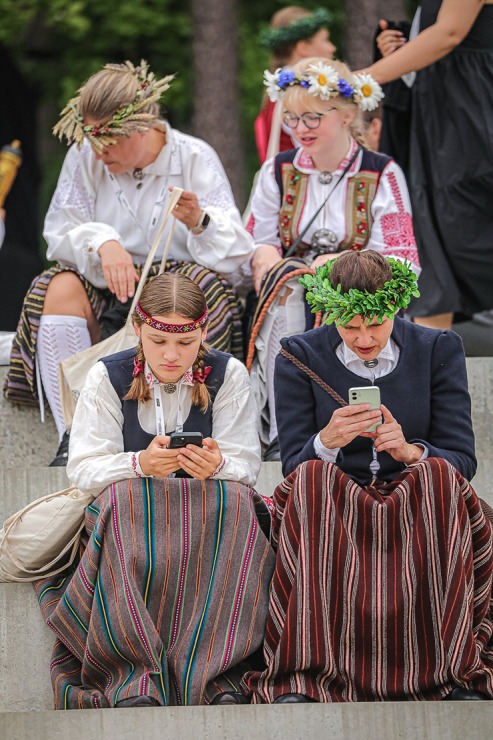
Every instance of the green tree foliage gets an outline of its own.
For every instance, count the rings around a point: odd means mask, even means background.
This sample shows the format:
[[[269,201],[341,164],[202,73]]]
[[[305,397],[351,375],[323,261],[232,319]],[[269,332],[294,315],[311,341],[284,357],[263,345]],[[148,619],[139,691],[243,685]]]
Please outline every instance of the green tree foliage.
[[[50,140],[51,128],[56,121],[58,112],[83,81],[107,62],[120,62],[126,59],[136,62],[145,57],[158,75],[177,73],[176,78],[163,103],[171,124],[185,131],[190,131],[194,101],[192,97],[192,26],[189,0],[0,0],[0,42],[9,47],[23,72],[39,87],[42,106],[40,137],[45,159],[43,166],[48,181],[46,191],[51,193],[64,149]],[[247,166],[246,171],[247,191],[258,165],[253,133],[253,121],[259,110],[263,97],[262,74],[268,63],[268,53],[259,47],[258,38],[261,29],[267,25],[272,14],[289,3],[278,0],[240,0],[239,9],[240,98]],[[345,0],[291,0],[309,9],[324,6],[332,12],[331,35],[338,48],[338,55],[344,57],[343,32]],[[207,104],[205,95],[196,105]]]

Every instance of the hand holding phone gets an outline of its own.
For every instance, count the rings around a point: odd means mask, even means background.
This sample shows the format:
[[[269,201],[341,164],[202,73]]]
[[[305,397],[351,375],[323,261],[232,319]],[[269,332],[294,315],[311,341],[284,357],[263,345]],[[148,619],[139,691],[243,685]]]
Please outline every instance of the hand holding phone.
[[[380,410],[381,404],[380,389],[376,386],[366,386],[364,387],[353,387],[349,389],[349,405],[354,405],[364,403],[370,403],[370,410]],[[364,431],[366,432],[375,432],[377,428],[382,422],[381,420],[373,424]]]
[[[188,433],[182,432],[170,436],[170,440],[169,449],[173,443],[173,450],[178,452],[177,460],[182,467],[175,472],[175,477],[189,477],[202,480],[209,478],[216,470],[222,462],[223,458],[221,451],[217,442],[209,436],[203,439],[201,433]]]

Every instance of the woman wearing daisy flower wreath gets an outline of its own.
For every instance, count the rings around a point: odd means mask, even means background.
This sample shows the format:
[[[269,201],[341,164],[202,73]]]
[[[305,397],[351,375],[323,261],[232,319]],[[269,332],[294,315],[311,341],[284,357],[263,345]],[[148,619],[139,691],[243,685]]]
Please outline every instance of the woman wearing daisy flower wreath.
[[[80,490],[94,495],[95,501],[86,509],[85,548],[75,572],[37,582],[36,590],[44,617],[56,636],[51,671],[56,709],[248,703],[238,686],[251,656],[262,644],[274,555],[257,517],[258,506],[269,521],[265,503],[253,489],[260,466],[260,454],[248,373],[240,360],[207,346],[208,311],[203,291],[187,277],[178,273],[164,273],[145,285],[133,317],[139,346],[102,359],[91,368],[77,404],[71,434],[67,476]],[[170,446],[170,433],[202,433],[202,448],[182,441],[176,449]],[[175,477],[179,469],[187,474],[186,478]]]
[[[259,295],[259,304],[254,318],[247,361],[261,412],[260,432],[263,445],[273,445],[266,455],[274,455],[277,435],[274,410],[273,369],[281,337],[301,332],[313,326],[313,316],[306,314],[302,288],[296,279],[299,275],[311,271],[346,249],[361,250],[371,248],[393,257],[410,260],[415,271],[419,271],[408,192],[402,171],[390,157],[366,150],[362,134],[361,111],[375,109],[382,97],[381,88],[367,75],[357,77],[341,62],[317,58],[302,60],[291,69],[278,69],[275,73],[265,72],[265,82],[270,98],[282,100],[284,122],[295,131],[300,147],[270,159],[262,166],[251,203],[252,213],[248,226],[256,244],[252,264],[255,289]]]
[[[152,273],[156,275],[168,236],[174,227],[166,269],[177,270],[195,279],[205,292],[210,308],[209,338],[212,345],[242,358],[241,305],[228,278],[253,252],[253,241],[244,229],[225,173],[216,153],[207,143],[173,129],[160,115],[159,101],[170,86],[172,75],[158,79],[143,59],[141,64],[109,64],[88,79],[64,110],[53,132],[73,145],[68,152],[44,223],[44,235],[48,245],[47,258],[59,263],[35,279],[25,300],[13,349],[5,391],[8,400],[35,405],[40,397],[41,382],[56,423],[60,446],[53,465],[66,465],[68,439],[62,410],[58,370],[59,362],[99,341],[101,334],[101,315],[105,314],[103,338],[120,328],[126,319],[139,274],[154,241],[160,238]],[[160,229],[173,186],[184,190],[160,236]]]
[[[274,492],[276,507],[273,540],[277,548],[264,647],[265,671],[247,674],[244,683],[257,703],[442,700],[480,700],[493,698],[493,620],[491,597],[493,571],[492,510],[479,499],[469,482],[477,469],[464,353],[460,337],[453,332],[425,328],[395,316],[417,294],[416,278],[409,264],[368,250],[347,252],[302,279],[310,308],[327,314],[326,325],[284,340],[276,364],[276,405],[283,471],[287,477]],[[380,389],[381,407],[371,411],[369,402],[349,405],[350,389],[375,386]]]
[[[261,32],[259,40],[261,46],[269,50],[272,55],[269,66],[272,71],[286,66],[290,67],[302,59],[315,56],[333,59],[336,49],[330,38],[329,25],[332,15],[324,8],[319,8],[312,11],[299,6],[288,6],[282,8],[273,15],[269,27]],[[275,122],[273,131],[273,118],[280,113],[278,104],[266,96],[261,110],[254,123],[255,137],[260,164],[263,164],[267,157],[279,152],[288,150],[296,146],[293,130],[281,122],[276,140],[271,140],[279,123]]]

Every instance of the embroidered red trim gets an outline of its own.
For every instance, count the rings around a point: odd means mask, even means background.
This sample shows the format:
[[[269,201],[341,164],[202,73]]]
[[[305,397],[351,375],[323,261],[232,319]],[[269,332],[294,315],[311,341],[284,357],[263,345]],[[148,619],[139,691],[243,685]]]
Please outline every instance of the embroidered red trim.
[[[208,316],[207,308],[202,316],[198,319],[192,322],[181,324],[168,324],[159,321],[148,315],[142,308],[139,301],[137,303],[135,312],[144,323],[149,326],[160,331],[172,333],[187,333],[203,326],[207,322]]]
[[[131,458],[131,463],[133,471],[136,477],[141,478],[143,477],[138,471],[137,453],[132,453]]]

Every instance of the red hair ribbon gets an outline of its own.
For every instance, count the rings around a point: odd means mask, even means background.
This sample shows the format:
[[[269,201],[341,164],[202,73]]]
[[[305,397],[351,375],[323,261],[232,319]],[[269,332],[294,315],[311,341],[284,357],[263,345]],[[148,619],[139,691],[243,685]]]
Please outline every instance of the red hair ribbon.
[[[132,374],[133,378],[136,378],[139,374],[143,373],[145,368],[144,364],[137,359],[135,356],[134,361],[134,366]]]
[[[193,378],[194,380],[198,380],[200,383],[204,383],[212,370],[212,366],[205,366],[203,370],[204,371],[194,371],[193,374]]]

